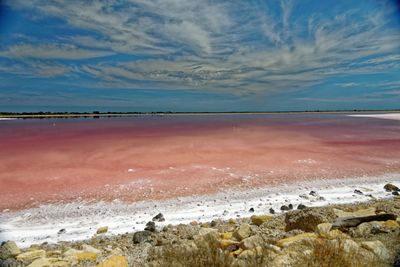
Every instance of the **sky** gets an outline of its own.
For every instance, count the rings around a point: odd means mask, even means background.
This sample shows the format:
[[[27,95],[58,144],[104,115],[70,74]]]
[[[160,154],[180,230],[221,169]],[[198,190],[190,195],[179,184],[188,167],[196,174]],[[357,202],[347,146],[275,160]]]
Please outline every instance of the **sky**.
[[[324,1],[256,0],[239,1],[231,0],[106,0],[93,1],[64,0],[0,0],[0,111],[204,111],[266,111],[360,109],[400,109],[400,0],[328,0]]]

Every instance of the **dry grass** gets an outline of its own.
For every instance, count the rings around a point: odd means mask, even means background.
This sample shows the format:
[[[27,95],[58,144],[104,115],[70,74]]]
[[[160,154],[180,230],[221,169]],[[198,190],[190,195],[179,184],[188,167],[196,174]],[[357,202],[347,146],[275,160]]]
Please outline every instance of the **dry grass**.
[[[222,250],[219,246],[219,243],[217,239],[211,235],[207,235],[200,239],[195,241],[195,246],[179,244],[164,246],[158,249],[153,250],[152,258],[154,260],[150,266],[169,267],[184,267],[188,266],[193,267],[248,267],[269,266],[271,259],[270,251],[266,248],[262,250],[262,252],[244,260],[236,258],[227,251]]]
[[[359,247],[353,248],[354,247],[349,247],[345,244],[345,240],[341,239],[332,240],[318,239],[312,245],[312,251],[311,255],[304,256],[300,257],[299,261],[297,266],[318,267],[363,267],[370,266],[377,267],[390,266],[388,263],[384,262],[371,253]]]

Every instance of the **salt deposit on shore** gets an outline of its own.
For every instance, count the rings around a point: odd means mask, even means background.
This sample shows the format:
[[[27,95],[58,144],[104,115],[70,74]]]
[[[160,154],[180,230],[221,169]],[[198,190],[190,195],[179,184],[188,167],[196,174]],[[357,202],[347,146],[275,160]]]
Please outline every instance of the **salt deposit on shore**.
[[[15,118],[12,118],[0,117],[0,121],[3,120],[15,120]]]
[[[224,219],[250,216],[254,214],[268,214],[271,207],[279,214],[281,206],[292,204],[295,209],[299,203],[308,206],[321,206],[331,204],[348,203],[389,197],[393,195],[383,189],[384,185],[389,182],[400,183],[400,172],[376,177],[361,177],[349,179],[334,179],[304,182],[291,185],[280,185],[279,187],[237,191],[225,191],[217,194],[202,196],[180,198],[164,201],[150,201],[127,204],[115,199],[112,203],[101,202],[78,202],[59,204],[50,204],[27,210],[12,212],[5,210],[0,215],[0,241],[15,240],[20,247],[26,247],[32,244],[39,244],[43,242],[51,242],[78,240],[86,239],[92,237],[99,226],[109,226],[109,234],[117,234],[142,230],[147,222],[160,212],[164,214],[165,221],[156,224],[160,227],[167,224],[189,223],[194,220],[201,221],[210,221],[217,218]],[[250,208],[254,208],[254,213],[249,212]],[[57,233],[62,229],[66,229],[61,234]]]
[[[349,115],[347,116],[355,117],[359,117],[374,118],[385,119],[396,120],[400,120],[400,113],[388,113],[386,114],[365,114]]]

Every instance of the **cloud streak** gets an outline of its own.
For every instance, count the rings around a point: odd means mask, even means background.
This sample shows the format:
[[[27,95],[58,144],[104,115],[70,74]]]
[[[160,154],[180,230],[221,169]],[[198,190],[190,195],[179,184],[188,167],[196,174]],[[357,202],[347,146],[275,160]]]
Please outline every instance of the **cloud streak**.
[[[5,2],[16,10],[36,10],[44,17],[54,17],[66,21],[69,26],[89,32],[57,39],[57,43],[49,45],[25,44],[12,45],[0,52],[0,56],[18,59],[25,58],[45,60],[77,60],[116,55],[125,55],[140,58],[77,64],[72,71],[98,80],[93,86],[100,88],[107,87],[133,89],[199,90],[224,92],[235,95],[255,95],[298,90],[311,87],[333,77],[383,72],[400,66],[400,33],[388,18],[394,19],[392,11],[377,2],[373,5],[374,9],[365,10],[362,5],[349,8],[340,0],[333,10],[321,9],[308,13],[295,12],[302,6],[301,2],[283,0],[279,2],[257,1],[240,2],[232,1],[156,0],[98,1],[76,1],[14,0]],[[61,75],[65,72],[61,68],[52,70],[44,68],[36,74],[44,76]],[[341,83],[340,87],[353,87],[355,83]]]

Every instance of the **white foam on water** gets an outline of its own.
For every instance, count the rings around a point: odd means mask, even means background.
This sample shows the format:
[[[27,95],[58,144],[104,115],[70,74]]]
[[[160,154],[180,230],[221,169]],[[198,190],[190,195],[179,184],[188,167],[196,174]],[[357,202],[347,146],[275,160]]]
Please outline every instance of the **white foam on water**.
[[[336,179],[308,181],[291,184],[282,184],[278,186],[244,190],[244,189],[231,190],[203,196],[181,197],[169,200],[153,201],[145,201],[133,203],[124,203],[118,200],[110,202],[86,202],[80,201],[64,204],[48,204],[35,208],[13,212],[6,210],[0,214],[0,241],[15,240],[20,247],[26,247],[44,242],[55,243],[59,241],[66,241],[81,240],[91,238],[99,226],[109,226],[109,231],[106,235],[120,234],[144,229],[146,223],[152,219],[159,212],[163,213],[166,220],[156,224],[159,228],[168,224],[189,223],[194,220],[201,221],[210,221],[214,219],[226,219],[240,217],[248,217],[254,214],[268,214],[268,209],[273,208],[279,215],[281,206],[291,203],[296,208],[299,203],[309,206],[322,206],[332,204],[347,203],[368,201],[373,197],[378,199],[392,197],[391,193],[384,191],[383,187],[387,182],[400,183],[400,173],[395,173],[374,177],[362,177],[347,179]],[[311,190],[316,191],[323,199],[308,195]],[[365,195],[354,194],[355,189],[361,190]],[[65,229],[66,233],[58,234],[59,229]],[[249,212],[250,207],[255,209],[254,213]]]
[[[16,118],[10,118],[4,117],[0,117],[0,121],[3,120],[16,120]]]

